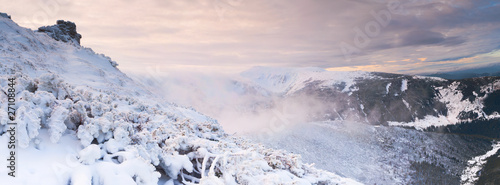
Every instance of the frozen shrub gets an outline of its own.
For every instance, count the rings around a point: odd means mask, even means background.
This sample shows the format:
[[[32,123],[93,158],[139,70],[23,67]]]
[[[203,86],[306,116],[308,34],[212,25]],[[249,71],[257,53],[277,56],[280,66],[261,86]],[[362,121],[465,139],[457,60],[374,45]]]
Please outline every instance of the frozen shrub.
[[[48,120],[48,124],[49,128],[50,138],[53,143],[55,143],[59,141],[59,139],[66,130],[67,128],[64,122],[68,116],[68,110],[61,106],[57,106],[59,107],[54,108],[50,117]]]

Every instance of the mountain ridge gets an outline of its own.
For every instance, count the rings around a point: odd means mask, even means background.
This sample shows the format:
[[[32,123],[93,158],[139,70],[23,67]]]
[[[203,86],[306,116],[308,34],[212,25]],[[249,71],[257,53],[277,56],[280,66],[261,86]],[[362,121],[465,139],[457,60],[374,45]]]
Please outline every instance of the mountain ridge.
[[[281,87],[282,92],[273,91],[284,101],[299,101],[306,98],[300,105],[306,107],[304,111],[309,115],[309,121],[323,123],[318,126],[308,124],[288,130],[270,140],[256,139],[271,147],[282,148],[299,153],[316,163],[322,163],[322,168],[359,179],[368,184],[472,184],[479,182],[487,184],[497,182],[498,160],[489,156],[494,154],[498,157],[498,145],[494,143],[500,139],[500,122],[498,102],[500,102],[500,77],[484,77],[455,80],[432,77],[373,72],[353,77],[346,76],[344,72],[332,72],[318,71],[332,77],[341,76],[340,80],[328,80],[330,77],[311,78],[285,78],[292,81],[283,82],[283,77],[305,69],[292,70],[288,73],[281,70],[276,73],[261,69],[243,73],[254,73],[251,84],[266,89],[271,84],[285,85],[296,88],[298,83],[301,88],[288,91],[293,88]],[[361,150],[365,158],[383,158],[377,160],[358,164],[356,160],[346,164],[318,159],[313,151],[328,151],[337,152],[339,156],[353,150]],[[383,165],[386,161],[394,165],[387,169],[399,168],[411,164],[407,167],[395,170],[390,176],[393,181],[377,177],[366,175],[379,172],[368,170],[374,165]],[[363,174],[358,174],[354,171],[338,171],[330,166],[353,165],[357,168],[366,168]],[[301,144],[297,141],[290,142],[289,138],[323,143],[319,146]],[[353,135],[362,142],[353,144],[353,139],[345,136]],[[446,145],[433,149],[435,144],[440,145],[445,140],[450,140]],[[362,126],[349,126],[349,122],[366,124]],[[335,145],[343,145],[351,142],[350,148],[343,148]],[[492,142],[491,146],[484,148],[479,146]],[[318,111],[309,111],[318,106],[323,107]],[[398,142],[410,148],[398,147]],[[414,172],[405,174],[407,169],[413,169]],[[386,154],[398,159],[393,161],[392,157],[384,158]],[[369,147],[360,147],[366,143],[371,143]],[[271,81],[260,85],[264,79]],[[380,146],[383,154],[377,154]],[[385,161],[380,164],[375,164],[378,160]],[[371,138],[374,134],[382,138]],[[439,157],[438,161],[428,160]],[[479,151],[487,153],[481,156]],[[454,151],[448,154],[445,150]],[[474,150],[467,152],[472,146]],[[302,151],[305,146],[308,151]],[[292,82],[296,79],[303,81]],[[470,156],[472,151],[477,153]],[[455,171],[449,169],[462,169]],[[391,144],[387,145],[388,139]],[[396,127],[405,128],[401,130]],[[348,130],[351,127],[355,130]]]
[[[79,45],[56,40],[45,33],[33,31],[19,26],[9,18],[2,15],[0,19],[0,87],[5,92],[9,92],[8,78],[15,78],[17,137],[18,166],[16,177],[7,176],[7,168],[0,168],[2,183],[15,184],[118,184],[222,184],[255,183],[275,184],[286,183],[313,184],[360,184],[354,180],[342,177],[332,173],[316,169],[310,165],[302,163],[300,156],[277,150],[273,150],[237,137],[227,135],[215,120],[193,110],[158,101],[160,98],[122,73],[110,58]],[[0,93],[0,140],[7,142],[8,136],[7,94]],[[7,151],[1,150],[0,157],[7,160]]]
[[[304,96],[317,99],[329,106],[326,111],[316,113],[314,121],[333,120],[345,120],[358,121],[373,124],[391,125],[409,127],[424,130],[432,127],[443,127],[481,120],[499,120],[500,108],[490,103],[500,101],[497,95],[500,91],[500,77],[484,77],[456,80],[450,80],[436,77],[432,77],[373,72],[359,72],[355,73],[330,71],[308,71],[308,69],[282,69],[276,73],[272,73],[273,67],[266,70],[260,68],[251,69],[241,74],[252,81],[255,85],[267,89],[285,98],[290,98]],[[500,138],[498,134],[488,135],[486,137]],[[301,79],[295,77],[305,73]],[[280,86],[276,89],[273,85]]]

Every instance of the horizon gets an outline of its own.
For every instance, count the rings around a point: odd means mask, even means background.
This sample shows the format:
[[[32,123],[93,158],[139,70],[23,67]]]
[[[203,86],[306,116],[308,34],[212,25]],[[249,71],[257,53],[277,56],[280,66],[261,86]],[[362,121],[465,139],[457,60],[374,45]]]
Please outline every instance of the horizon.
[[[426,74],[462,70],[498,64],[500,57],[500,37],[495,36],[500,34],[500,15],[500,3],[492,1],[474,1],[470,0],[418,2],[411,0],[314,1],[275,1],[271,2],[239,0],[196,0],[183,2],[167,1],[157,1],[143,2],[133,0],[108,2],[52,0],[36,3],[26,0],[14,2],[4,2],[5,6],[4,12],[12,16],[13,20],[21,26],[36,30],[38,27],[55,24],[56,20],[68,20],[76,23],[78,32],[83,36],[82,45],[109,56],[119,63],[119,68],[128,73],[139,73],[156,69],[169,70],[188,70],[222,73],[238,73],[256,66],[281,67],[317,67],[332,71],[370,71],[405,74]],[[23,3],[22,7],[17,3]]]

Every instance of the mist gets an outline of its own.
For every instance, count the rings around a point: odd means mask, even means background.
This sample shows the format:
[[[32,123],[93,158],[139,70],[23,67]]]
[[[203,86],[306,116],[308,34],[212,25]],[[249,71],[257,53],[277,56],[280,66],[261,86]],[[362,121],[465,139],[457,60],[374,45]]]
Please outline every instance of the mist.
[[[134,73],[128,75],[141,82],[146,86],[154,93],[162,97],[167,101],[184,107],[193,108],[199,112],[215,119],[221,124],[227,133],[241,135],[259,135],[263,137],[267,137],[297,125],[309,122],[313,116],[325,109],[325,105],[318,99],[304,95],[289,97],[263,88],[254,82],[236,73],[231,74],[210,72],[195,70],[171,70],[157,67],[153,69],[149,67],[144,74]]]
[[[266,147],[298,154],[297,158],[318,168],[361,181],[367,184],[422,184],[422,179],[433,184],[458,184],[448,182],[460,182],[460,176],[472,157],[490,150],[488,142],[478,138],[470,138],[454,134],[443,134],[444,130],[425,131],[407,127],[403,128],[389,125],[383,121],[398,121],[404,123],[414,123],[420,119],[425,122],[432,121],[424,119],[438,113],[446,110],[446,105],[436,98],[434,85],[439,86],[444,81],[436,79],[393,74],[324,71],[318,68],[283,68],[257,67],[238,74],[233,74],[191,70],[148,69],[146,74],[131,74],[154,93],[164,98],[166,102],[172,102],[181,106],[190,107],[217,120],[228,134],[243,137]],[[422,101],[435,103],[423,106]],[[430,88],[431,94],[426,94]]]

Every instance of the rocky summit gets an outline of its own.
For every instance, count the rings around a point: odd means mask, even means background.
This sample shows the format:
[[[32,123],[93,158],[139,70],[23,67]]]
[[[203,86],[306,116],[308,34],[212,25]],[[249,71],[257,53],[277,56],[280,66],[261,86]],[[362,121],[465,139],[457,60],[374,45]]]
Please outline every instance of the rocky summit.
[[[0,17],[2,17],[6,18],[11,19],[11,16],[5,13],[1,13],[0,11]]]
[[[80,41],[82,37],[81,34],[77,33],[76,26],[76,24],[70,21],[58,20],[56,25],[40,27],[38,30],[40,32],[44,32],[48,34],[51,37],[58,41],[69,42],[78,43],[79,46],[80,42]]]

